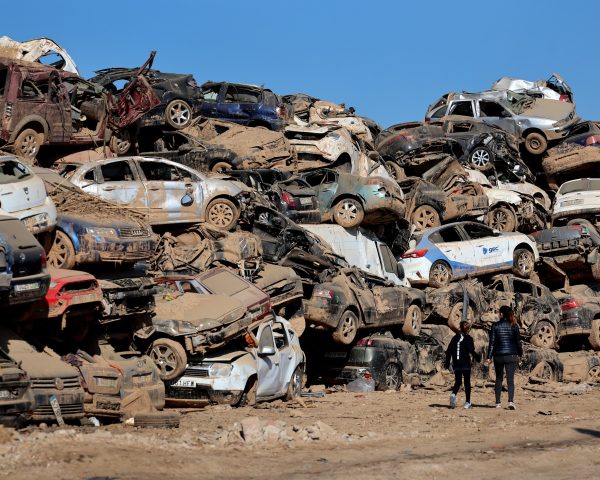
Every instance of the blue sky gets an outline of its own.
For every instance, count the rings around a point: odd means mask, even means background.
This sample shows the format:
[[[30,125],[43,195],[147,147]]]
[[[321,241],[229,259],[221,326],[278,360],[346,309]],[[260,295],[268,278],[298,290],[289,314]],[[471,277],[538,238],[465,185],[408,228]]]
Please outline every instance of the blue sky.
[[[574,90],[579,116],[599,120],[600,63],[597,58],[598,25],[600,2],[516,1],[491,2],[477,1],[370,2],[364,1],[206,1],[107,0],[96,2],[66,0],[57,2],[29,0],[25,15],[21,2],[6,2],[3,6],[3,34],[21,40],[45,36],[54,39],[69,51],[85,77],[96,69],[115,66],[135,66],[144,61],[151,50],[158,50],[155,67],[164,71],[193,73],[199,83],[209,79],[262,84],[281,94],[303,92],[325,99],[345,103],[386,126],[403,121],[421,120],[429,104],[448,91],[476,91],[486,89],[498,78],[505,75],[532,80],[547,78],[553,70],[560,73]]]

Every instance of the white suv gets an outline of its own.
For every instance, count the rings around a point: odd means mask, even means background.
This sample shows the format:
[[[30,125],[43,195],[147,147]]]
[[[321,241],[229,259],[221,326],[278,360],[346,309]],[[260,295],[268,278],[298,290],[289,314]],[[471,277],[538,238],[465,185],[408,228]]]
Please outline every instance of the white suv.
[[[555,196],[552,214],[553,225],[562,225],[567,224],[570,220],[578,218],[590,220],[593,224],[600,223],[600,178],[583,178],[562,183]]]

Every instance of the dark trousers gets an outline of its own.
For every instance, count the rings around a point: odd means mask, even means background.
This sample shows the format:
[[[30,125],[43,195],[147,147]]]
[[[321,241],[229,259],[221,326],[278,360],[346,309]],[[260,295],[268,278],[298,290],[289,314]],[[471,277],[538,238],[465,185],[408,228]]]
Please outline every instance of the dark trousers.
[[[452,393],[456,395],[460,388],[464,377],[464,387],[465,391],[466,401],[470,403],[471,385],[471,370],[454,370],[455,377],[455,381],[454,385],[452,389]]]
[[[495,391],[496,403],[501,403],[501,396],[504,373],[505,368],[506,370],[507,383],[508,391],[508,402],[514,402],[514,378],[518,363],[518,355],[505,355],[503,356],[496,356],[493,358],[496,376],[495,385]]]

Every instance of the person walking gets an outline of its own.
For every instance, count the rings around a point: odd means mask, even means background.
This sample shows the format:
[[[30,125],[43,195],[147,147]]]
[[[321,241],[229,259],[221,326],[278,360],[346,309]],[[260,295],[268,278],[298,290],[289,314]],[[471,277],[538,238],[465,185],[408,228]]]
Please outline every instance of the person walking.
[[[470,397],[471,393],[471,355],[476,361],[481,362],[481,355],[475,350],[473,338],[469,335],[470,325],[469,321],[460,321],[460,332],[455,335],[451,340],[446,353],[445,369],[449,369],[451,360],[455,376],[455,381],[450,398],[450,408],[456,408],[457,395],[464,378],[464,385],[466,400],[464,406],[465,409],[470,409],[472,406]]]
[[[506,373],[508,392],[508,409],[515,410],[514,397],[515,386],[514,385],[514,378],[518,364],[519,358],[523,354],[519,328],[517,324],[513,309],[508,306],[502,306],[499,311],[500,317],[499,321],[492,326],[489,341],[487,359],[485,363],[488,367],[493,358],[496,377],[495,382],[495,392],[496,408],[501,408],[501,396],[503,384],[504,371],[506,368]]]

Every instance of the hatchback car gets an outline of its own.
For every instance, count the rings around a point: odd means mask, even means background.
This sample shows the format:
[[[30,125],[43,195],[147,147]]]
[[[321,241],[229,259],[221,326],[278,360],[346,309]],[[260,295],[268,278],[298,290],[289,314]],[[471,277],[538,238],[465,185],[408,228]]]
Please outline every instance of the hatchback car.
[[[563,183],[559,188],[555,196],[552,213],[553,225],[557,226],[567,224],[570,220],[577,219],[584,219],[589,221],[593,224],[600,224],[600,178],[584,178],[573,180]]]
[[[578,340],[582,343],[588,342],[591,347],[595,350],[600,350],[600,285],[594,284],[590,286],[582,284],[572,286],[562,291],[556,292],[554,294],[559,300],[561,312],[561,319],[559,323],[559,334],[561,344],[566,343],[572,343]]]
[[[512,269],[516,276],[528,278],[533,274],[535,264],[539,259],[536,243],[523,234],[514,232],[506,233],[497,232],[482,224],[471,222],[458,222],[439,227],[428,229],[411,241],[411,248],[403,255],[401,261],[410,284],[422,284],[437,287],[445,286],[453,280]]]
[[[74,184],[86,192],[107,201],[133,209],[147,215],[150,225],[160,225],[196,223],[205,221],[218,228],[228,230],[236,225],[241,210],[250,199],[252,190],[240,182],[234,181],[218,175],[208,176],[178,163],[158,158],[130,157],[100,160],[78,165],[62,165],[62,174]]]

